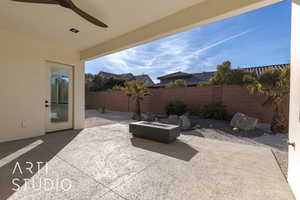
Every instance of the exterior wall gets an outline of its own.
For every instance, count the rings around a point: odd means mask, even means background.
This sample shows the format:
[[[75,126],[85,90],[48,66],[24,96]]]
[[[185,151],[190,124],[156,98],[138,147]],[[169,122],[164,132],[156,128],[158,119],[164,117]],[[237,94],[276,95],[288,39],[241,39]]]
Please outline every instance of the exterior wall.
[[[300,78],[300,26],[299,22],[300,16],[300,0],[294,0],[292,7],[292,31],[291,54],[291,78],[290,101],[290,115],[289,134],[289,138],[290,142],[295,142],[296,145],[295,148],[291,146],[289,147],[288,180],[293,191],[295,195],[298,200],[300,199],[300,146],[299,148],[300,142],[300,118],[299,120],[300,114],[300,86],[299,82]]]
[[[270,106],[261,106],[265,99],[264,96],[250,94],[247,89],[239,86],[209,86],[198,88],[194,87],[171,89],[162,88],[156,89],[150,89],[152,95],[148,97],[143,101],[141,106],[143,112],[147,112],[164,113],[164,106],[171,100],[180,100],[184,102],[188,105],[188,109],[193,112],[197,112],[201,106],[214,102],[222,101],[227,106],[229,113],[233,114],[237,112],[242,112],[250,116],[259,118],[263,122],[269,123],[271,120],[273,112]],[[129,101],[127,96],[124,95],[123,92],[109,91],[104,92],[87,93],[86,98],[86,105],[93,107],[100,107],[101,105],[105,105],[107,109],[119,111],[134,111],[135,107],[133,102]],[[287,100],[285,111],[288,117],[288,102]]]
[[[44,104],[46,92],[46,61],[53,61],[67,64],[75,66],[74,71],[74,128],[80,128],[84,127],[84,70],[83,63],[79,59],[79,54],[50,44],[46,42],[42,42],[36,39],[19,34],[14,31],[0,30],[0,90],[0,142],[43,135],[45,132],[45,106]]]

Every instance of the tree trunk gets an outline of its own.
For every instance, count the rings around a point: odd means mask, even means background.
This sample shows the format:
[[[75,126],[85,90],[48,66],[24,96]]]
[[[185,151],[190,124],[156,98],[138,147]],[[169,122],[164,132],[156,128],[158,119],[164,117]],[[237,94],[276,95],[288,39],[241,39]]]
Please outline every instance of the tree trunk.
[[[141,118],[141,109],[140,100],[138,96],[136,99],[136,112],[137,120],[139,120],[140,122]]]
[[[282,105],[277,103],[275,103],[274,106],[274,112],[271,124],[271,131],[276,134],[277,133],[287,133],[288,131],[288,125],[287,120],[282,110],[283,109],[280,109]]]

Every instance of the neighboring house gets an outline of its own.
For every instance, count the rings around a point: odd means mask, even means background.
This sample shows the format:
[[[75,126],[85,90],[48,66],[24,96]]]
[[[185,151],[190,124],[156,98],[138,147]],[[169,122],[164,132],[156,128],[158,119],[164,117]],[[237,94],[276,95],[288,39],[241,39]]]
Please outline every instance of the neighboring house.
[[[168,84],[175,81],[180,79],[185,80],[188,86],[190,87],[195,86],[200,82],[207,82],[214,76],[214,72],[208,72],[194,73],[177,72],[169,74],[157,78],[160,80],[160,83],[150,86],[153,88],[159,88],[164,87]],[[289,64],[279,64],[277,65],[273,65],[263,66],[244,68],[239,68],[249,72],[253,72],[257,75],[261,74],[264,71],[268,69],[276,69],[281,70],[289,66]]]
[[[147,75],[146,74],[144,75],[140,75],[134,76],[135,80],[142,82],[147,83],[150,85],[154,85],[154,83],[151,78]]]
[[[146,74],[142,75],[139,75],[135,76],[131,73],[121,74],[116,74],[105,72],[100,72],[98,75],[104,78],[112,78],[128,80],[128,81],[135,80],[142,82],[147,83],[150,85],[153,85],[154,83],[151,78],[147,75]]]

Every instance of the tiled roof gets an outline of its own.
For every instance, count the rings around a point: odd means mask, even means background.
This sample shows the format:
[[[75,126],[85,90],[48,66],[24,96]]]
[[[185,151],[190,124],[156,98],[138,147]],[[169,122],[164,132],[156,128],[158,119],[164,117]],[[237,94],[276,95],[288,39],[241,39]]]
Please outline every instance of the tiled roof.
[[[154,83],[151,78],[147,75],[146,74],[144,75],[140,75],[134,76],[134,79],[141,82],[145,82],[149,81],[150,86],[151,85],[154,84]]]
[[[291,64],[278,64],[276,65],[260,66],[256,67],[240,68],[242,69],[249,72],[253,72],[257,75],[260,75],[263,71],[267,70],[272,69],[282,70],[290,65]]]
[[[206,82],[213,77],[214,73],[215,72],[203,72],[201,73],[197,73],[193,74],[194,76],[198,78],[199,81],[197,82]]]
[[[186,76],[192,76],[192,74],[190,74],[182,72],[179,71],[179,72],[172,73],[164,76],[158,77],[158,79],[166,79],[175,77]]]

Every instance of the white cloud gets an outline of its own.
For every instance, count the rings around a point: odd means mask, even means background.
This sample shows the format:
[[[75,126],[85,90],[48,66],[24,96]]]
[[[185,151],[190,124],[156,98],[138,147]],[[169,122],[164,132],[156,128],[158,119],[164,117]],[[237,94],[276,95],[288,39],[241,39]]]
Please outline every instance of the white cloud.
[[[178,71],[184,71],[188,72],[191,71],[195,72],[208,71],[212,71],[211,67],[216,65],[220,58],[219,54],[208,54],[207,51],[213,49],[229,41],[236,39],[253,31],[253,28],[240,33],[231,35],[217,41],[210,42],[202,40],[201,33],[197,32],[197,36],[185,33],[184,36],[179,34],[174,36],[140,46],[116,53],[110,55],[93,61],[89,64],[86,64],[99,69],[98,71],[106,71],[116,73],[126,73],[130,72],[136,74],[140,74],[144,73],[148,74],[156,81],[156,77],[166,74]],[[215,35],[215,37],[220,37],[220,35]],[[199,39],[201,43],[198,46]],[[213,34],[211,39],[214,39]],[[196,39],[197,44],[194,44]]]

